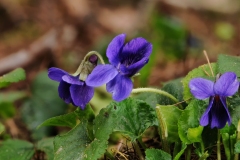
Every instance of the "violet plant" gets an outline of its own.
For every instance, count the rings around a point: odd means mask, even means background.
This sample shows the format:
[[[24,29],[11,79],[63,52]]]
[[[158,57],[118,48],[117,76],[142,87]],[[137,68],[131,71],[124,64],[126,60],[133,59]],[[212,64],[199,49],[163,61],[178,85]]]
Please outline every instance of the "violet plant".
[[[239,57],[223,55],[219,55],[217,62],[205,64],[189,72],[185,77],[165,83],[162,88],[135,88],[133,80],[138,74],[151,58],[152,44],[143,38],[134,38],[125,44],[126,34],[119,34],[109,43],[106,54],[110,64],[105,64],[100,54],[95,51],[89,52],[82,61],[79,67],[75,73],[71,74],[61,69],[53,67],[48,70],[48,75],[50,79],[58,82],[59,86],[56,92],[64,102],[75,107],[75,111],[71,111],[66,114],[50,118],[38,126],[38,128],[44,126],[65,126],[70,128],[68,132],[55,136],[51,144],[53,149],[51,151],[44,148],[36,148],[46,152],[48,159],[61,160],[71,160],[124,159],[155,160],[162,159],[166,160],[191,159],[207,159],[217,154],[217,160],[223,159],[234,160],[239,159],[240,147],[240,97],[239,93],[240,61]],[[102,108],[99,113],[96,113],[92,104],[92,99],[94,96],[94,90],[106,83],[106,92],[112,94],[112,101],[106,106],[97,106]],[[21,146],[29,150],[21,148],[23,152],[28,152],[29,157],[33,156],[34,152],[34,145],[21,142]],[[9,147],[10,143],[4,143],[0,148],[0,153],[5,159],[8,158],[3,150]],[[120,135],[117,144],[113,144],[110,137],[116,134]],[[147,145],[150,139],[157,143],[151,146]],[[48,140],[41,142],[47,143]]]
[[[181,80],[182,84],[177,89],[173,82],[169,82],[161,89],[153,88],[134,88],[132,79],[151,58],[152,44],[143,38],[136,38],[124,44],[126,34],[120,34],[113,39],[109,44],[106,53],[110,64],[97,64],[97,58],[102,59],[99,54],[92,54],[93,60],[87,55],[76,73],[71,75],[64,71],[54,68],[49,68],[49,77],[53,80],[60,82],[59,89],[59,95],[65,102],[81,108],[70,114],[75,115],[81,122],[65,135],[56,137],[54,141],[55,159],[89,159],[97,159],[104,155],[110,159],[115,159],[116,154],[121,156],[121,150],[109,150],[108,145],[109,135],[117,131],[123,135],[129,137],[131,141],[138,159],[159,159],[159,156],[165,159],[180,159],[185,156],[186,159],[191,159],[191,153],[195,152],[199,159],[207,159],[212,153],[215,148],[210,146],[217,142],[217,151],[218,159],[221,159],[220,151],[221,135],[230,134],[230,132],[225,133],[228,127],[237,129],[238,125],[238,119],[232,111],[236,108],[229,103],[232,101],[227,101],[227,97],[234,101],[240,97],[237,91],[239,87],[239,83],[237,76],[236,68],[226,70],[221,68],[221,59],[225,58],[225,55],[220,55],[217,65],[215,63],[206,65],[209,71],[213,69],[215,74],[222,73],[220,77],[211,77],[205,69],[201,68],[193,69],[186,77]],[[112,94],[113,101],[106,107],[101,110],[99,114],[95,115],[89,103],[93,95],[93,87],[98,87],[106,84],[106,91]],[[162,144],[160,148],[152,149],[148,148],[142,139],[146,131],[155,126],[157,126]],[[238,158],[238,151],[239,137],[235,131],[232,136],[236,137],[231,146],[224,143],[227,159]],[[39,126],[50,125],[55,121],[59,119],[65,118],[70,115],[64,115],[46,121]],[[132,97],[131,94],[139,93],[148,91],[147,96],[140,97]],[[155,103],[147,101],[147,97],[157,95],[159,95]],[[204,133],[205,132],[215,136],[207,143]],[[81,70],[90,65],[88,72],[84,73],[84,79],[81,79]],[[228,152],[229,148],[232,148],[235,143],[235,152]],[[175,145],[173,153],[171,151],[171,144]],[[212,78],[216,78],[216,82],[207,79]],[[87,129],[90,124],[92,130]],[[222,133],[215,130],[222,129]],[[128,157],[122,155],[123,158],[128,159]],[[208,97],[210,102],[205,101]],[[66,86],[61,86],[62,82]],[[69,142],[74,145],[69,146]]]

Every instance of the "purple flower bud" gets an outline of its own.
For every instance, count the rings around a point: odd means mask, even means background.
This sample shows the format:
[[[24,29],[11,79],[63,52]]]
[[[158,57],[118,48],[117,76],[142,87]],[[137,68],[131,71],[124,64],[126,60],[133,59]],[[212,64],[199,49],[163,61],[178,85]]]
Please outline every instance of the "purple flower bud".
[[[98,56],[94,54],[90,56],[88,60],[90,60],[88,61],[95,65],[97,65],[98,60]]]

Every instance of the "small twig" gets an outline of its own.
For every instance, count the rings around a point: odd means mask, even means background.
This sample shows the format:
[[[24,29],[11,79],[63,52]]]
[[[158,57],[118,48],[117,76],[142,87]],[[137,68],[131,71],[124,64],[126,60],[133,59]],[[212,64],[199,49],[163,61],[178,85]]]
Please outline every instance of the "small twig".
[[[214,75],[211,64],[210,63],[208,56],[206,51],[204,50],[203,52],[206,58],[211,72],[213,77],[214,77]]]
[[[117,153],[115,154],[118,154],[124,158],[124,159],[128,160],[128,159],[125,155],[125,154],[119,151],[113,149],[112,151]]]
[[[188,98],[188,99],[174,104],[172,105],[176,106],[183,103],[192,99],[193,98]]]
[[[121,139],[116,148],[116,151],[117,151],[119,151],[122,146],[123,140],[124,139]],[[115,154],[116,157],[117,152]]]
[[[201,66],[205,74],[210,77],[210,74],[206,71],[204,67],[206,66]]]

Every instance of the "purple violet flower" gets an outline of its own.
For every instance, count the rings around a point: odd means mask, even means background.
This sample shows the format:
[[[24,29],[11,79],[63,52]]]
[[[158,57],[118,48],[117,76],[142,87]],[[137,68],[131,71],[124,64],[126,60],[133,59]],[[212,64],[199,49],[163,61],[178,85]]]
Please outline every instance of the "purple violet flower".
[[[209,80],[201,78],[195,78],[191,80],[189,84],[190,90],[194,97],[201,100],[205,99],[209,97],[209,103],[208,107],[202,116],[200,120],[200,124],[203,126],[208,126],[206,125],[210,124],[212,129],[215,127],[220,129],[224,127],[227,121],[230,126],[231,122],[231,119],[230,114],[227,107],[226,98],[233,95],[237,92],[239,85],[236,74],[233,72],[226,72],[218,79],[217,79],[215,83]]]
[[[86,104],[91,100],[94,94],[94,88],[87,85],[86,84],[84,81],[80,80],[80,75],[75,76],[71,75],[65,71],[55,67],[53,67],[48,70],[48,74],[49,78],[55,81],[60,82],[58,89],[59,94],[60,98],[64,100],[67,104],[71,103],[75,106],[77,106],[81,108],[81,109],[85,109]],[[86,64],[89,66],[89,62],[95,67],[97,63],[98,59],[99,58],[95,55],[91,55],[93,56],[90,56]],[[85,68],[87,67],[86,65]]]
[[[133,82],[131,81],[131,77],[137,73],[148,61],[150,55],[152,51],[152,44],[147,41],[143,38],[139,37],[131,40],[131,41],[124,45],[124,43],[126,36],[125,34],[120,34],[113,39],[108,46],[106,53],[108,59],[111,64],[100,65],[96,66],[89,76],[88,76],[86,80],[86,84],[93,87],[97,87],[106,84],[107,91],[113,94],[113,99],[117,101],[121,101],[128,97],[132,90],[133,86]]]

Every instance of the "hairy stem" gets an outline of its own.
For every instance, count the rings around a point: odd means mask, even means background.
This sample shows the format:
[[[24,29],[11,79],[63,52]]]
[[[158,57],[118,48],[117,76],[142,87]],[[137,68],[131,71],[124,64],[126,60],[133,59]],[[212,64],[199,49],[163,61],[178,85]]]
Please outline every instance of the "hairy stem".
[[[177,103],[178,101],[174,96],[165,91],[159,89],[151,88],[135,88],[137,89],[133,89],[132,92],[133,93],[147,92],[151,92],[163,95],[171,99],[175,102]]]
[[[159,127],[158,127],[160,138],[162,142],[162,147],[165,152],[170,153],[170,150],[167,139],[168,135],[167,126],[163,119],[162,115],[160,111],[159,106],[157,106],[156,109],[157,118],[159,123]]]

